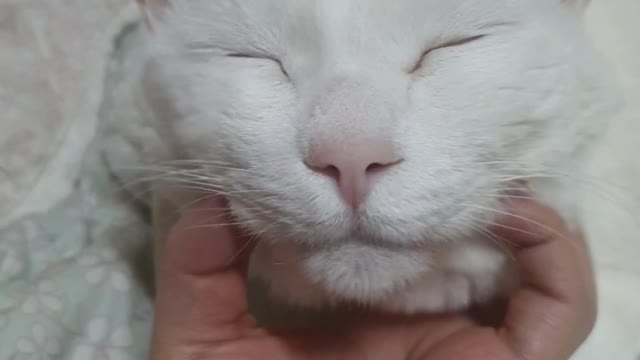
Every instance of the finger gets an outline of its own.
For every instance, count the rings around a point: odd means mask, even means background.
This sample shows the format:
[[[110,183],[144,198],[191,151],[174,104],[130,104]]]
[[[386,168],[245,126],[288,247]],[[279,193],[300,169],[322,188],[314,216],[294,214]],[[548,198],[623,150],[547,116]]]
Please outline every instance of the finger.
[[[515,253],[521,275],[522,287],[511,299],[503,327],[500,331],[500,336],[521,359],[566,359],[576,350],[589,334],[594,324],[596,311],[595,288],[588,250],[583,238],[568,231],[562,219],[552,211],[540,205],[529,202],[521,201],[512,203],[512,215],[501,224],[499,232],[519,248]]]
[[[237,338],[253,327],[253,321],[247,312],[246,287],[246,275],[248,239],[237,236],[228,224],[224,202],[216,198],[204,206],[186,211],[170,233],[161,254],[158,275],[158,288],[156,301],[153,342],[154,359],[166,359],[173,352],[197,344],[209,343]]]

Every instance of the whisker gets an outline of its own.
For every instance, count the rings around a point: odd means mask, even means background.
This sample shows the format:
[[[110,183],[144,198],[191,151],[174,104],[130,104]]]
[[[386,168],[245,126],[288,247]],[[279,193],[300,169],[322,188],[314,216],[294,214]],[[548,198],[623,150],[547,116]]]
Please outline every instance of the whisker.
[[[232,256],[229,261],[228,265],[229,265],[233,264],[242,253],[251,245],[252,245],[256,244],[259,240],[258,236],[252,236],[252,237],[248,239],[244,245],[237,251],[237,253]]]
[[[496,227],[514,231],[528,235],[533,236],[537,236],[538,234],[532,232],[502,224],[493,222],[485,221],[480,219],[476,219],[476,221],[478,221],[484,223],[484,224]],[[510,242],[511,245],[516,246],[517,244],[513,242]]]
[[[492,232],[488,229],[472,224],[472,227],[485,236],[491,240],[507,254],[512,260],[516,260],[514,255],[506,245],[513,245],[513,243],[507,239],[504,238]]]
[[[518,195],[497,194],[484,193],[475,193],[477,194],[473,194],[473,196],[484,197],[498,198],[513,199],[523,199],[532,200],[536,198],[534,196]]]
[[[469,208],[474,208],[499,214],[516,218],[525,221],[529,223],[540,227],[548,231],[562,239],[570,242],[574,247],[577,244],[571,239],[565,235],[558,231],[546,225],[525,217],[516,214],[508,213],[508,212],[490,208],[481,206],[466,204],[459,204],[465,206]]]

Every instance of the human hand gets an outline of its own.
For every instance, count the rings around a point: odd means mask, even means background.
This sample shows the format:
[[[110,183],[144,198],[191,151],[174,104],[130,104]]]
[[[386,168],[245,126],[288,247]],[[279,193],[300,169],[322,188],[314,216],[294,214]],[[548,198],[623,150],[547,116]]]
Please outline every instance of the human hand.
[[[186,212],[170,234],[161,253],[151,355],[151,360],[241,360],[261,359],[288,360],[298,359],[445,360],[566,360],[588,336],[594,324],[596,312],[595,289],[588,251],[582,238],[568,232],[560,218],[551,211],[531,202],[523,201],[513,203],[513,214],[496,227],[497,232],[515,246],[514,257],[519,265],[524,285],[509,299],[506,316],[498,327],[480,326],[464,315],[454,315],[404,318],[376,315],[345,321],[338,336],[317,331],[282,333],[259,327],[248,311],[246,296],[247,239],[240,236],[226,223],[222,203],[211,204],[216,209],[209,211],[199,209]]]

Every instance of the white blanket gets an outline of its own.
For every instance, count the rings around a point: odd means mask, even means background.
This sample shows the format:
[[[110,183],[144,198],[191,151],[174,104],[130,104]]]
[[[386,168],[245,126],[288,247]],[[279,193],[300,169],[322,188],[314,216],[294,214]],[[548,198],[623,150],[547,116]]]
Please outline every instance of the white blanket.
[[[85,148],[94,136],[98,109],[102,100],[103,76],[114,36],[120,31],[127,18],[138,16],[132,0],[0,0],[0,227],[27,214],[46,210],[70,193]]]

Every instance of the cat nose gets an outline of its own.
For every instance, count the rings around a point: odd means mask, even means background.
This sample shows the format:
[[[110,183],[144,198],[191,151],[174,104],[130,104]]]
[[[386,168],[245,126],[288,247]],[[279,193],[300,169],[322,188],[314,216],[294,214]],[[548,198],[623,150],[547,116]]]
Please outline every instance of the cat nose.
[[[402,161],[390,140],[382,139],[369,140],[347,142],[341,141],[324,141],[312,143],[309,149],[307,165],[317,172],[330,177],[335,181],[341,196],[348,206],[355,210],[363,204],[371,190],[375,178],[387,171]]]

